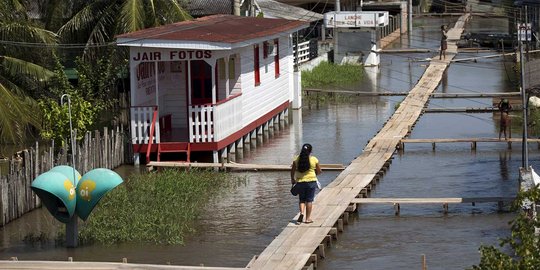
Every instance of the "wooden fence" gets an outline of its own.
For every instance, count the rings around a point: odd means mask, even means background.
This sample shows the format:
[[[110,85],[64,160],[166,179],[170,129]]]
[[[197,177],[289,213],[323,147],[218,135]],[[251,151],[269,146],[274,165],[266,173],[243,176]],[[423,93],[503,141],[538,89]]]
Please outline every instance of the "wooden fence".
[[[71,159],[66,147],[61,148],[59,152],[55,153],[54,143],[44,149],[40,149],[40,145],[37,141],[34,147],[17,152],[15,156],[9,160],[9,172],[5,175],[0,175],[0,225],[3,226],[11,221],[36,208],[40,207],[41,203],[36,194],[32,192],[30,187],[33,180],[40,174],[49,170],[53,167],[59,165],[70,165]],[[106,168],[113,169],[125,163],[131,156],[131,151],[130,142],[124,133],[123,128],[117,127],[111,130],[105,127],[102,133],[96,130],[93,134],[89,131],[79,143],[77,144],[75,157],[76,169],[82,174],[96,168]]]

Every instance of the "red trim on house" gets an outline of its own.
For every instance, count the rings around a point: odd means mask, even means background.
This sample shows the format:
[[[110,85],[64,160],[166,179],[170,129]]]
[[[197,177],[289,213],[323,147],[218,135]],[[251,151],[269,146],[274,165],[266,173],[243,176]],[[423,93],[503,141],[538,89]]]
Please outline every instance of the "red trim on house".
[[[280,72],[279,55],[279,39],[275,39],[274,42],[275,49],[276,51],[276,55],[274,56],[275,68],[275,78],[277,78],[280,76]]]
[[[225,99],[217,101],[215,104],[215,105],[219,105],[225,103],[242,95],[242,93],[240,93],[232,95]]]
[[[190,143],[191,151],[216,151],[224,148],[241,138],[259,126],[270,120],[272,118],[289,107],[289,101],[287,101],[272,110],[246,126],[222,140],[217,142],[201,143]],[[147,144],[143,144],[135,145],[134,143],[133,148],[134,153],[145,153],[148,146]],[[157,145],[151,145],[151,152],[157,152]]]
[[[255,86],[261,85],[260,84],[260,67],[259,60],[260,62],[259,55],[259,45],[255,45],[254,48],[254,70],[255,82]]]

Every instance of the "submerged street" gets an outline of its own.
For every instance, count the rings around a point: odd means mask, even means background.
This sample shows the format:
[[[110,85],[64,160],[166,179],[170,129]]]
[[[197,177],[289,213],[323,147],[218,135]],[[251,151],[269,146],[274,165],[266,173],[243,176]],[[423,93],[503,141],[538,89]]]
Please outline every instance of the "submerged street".
[[[29,233],[37,230],[53,236],[59,228],[43,208],[28,214],[4,227],[0,232],[1,243],[0,248],[5,257],[17,257],[21,260],[65,260],[71,256],[77,261],[120,261],[125,257],[131,262],[165,264],[243,267],[256,255],[260,253],[289,222],[297,212],[297,199],[289,194],[290,186],[288,172],[251,172],[242,174],[248,178],[247,184],[212,201],[196,225],[196,232],[188,238],[184,246],[162,246],[135,244],[108,246],[93,245],[72,249],[56,246],[53,242],[26,244],[21,240]],[[421,255],[426,254],[428,269],[463,269],[479,262],[478,248],[482,245],[497,245],[498,239],[510,234],[508,223],[516,214],[509,212],[499,212],[495,202],[475,205],[451,205],[447,216],[440,205],[403,205],[400,216],[395,216],[391,205],[369,205],[361,206],[335,245],[327,250],[326,258],[318,263],[319,269],[408,269],[421,267]],[[369,196],[374,197],[510,197],[516,195],[518,187],[518,169],[521,164],[521,146],[516,143],[510,151],[504,143],[480,143],[475,151],[471,151],[469,144],[439,144],[434,152],[430,144],[410,144],[402,154],[395,153],[389,170]],[[304,101],[303,109],[291,112],[289,128],[274,133],[274,137],[247,153],[237,162],[260,164],[288,164],[303,143],[313,144],[313,154],[326,164],[339,163],[347,165],[355,158],[391,115],[403,97],[351,97],[347,100],[331,101],[318,103]],[[494,93],[515,91],[515,79],[509,74],[514,64],[510,59],[493,58],[450,65],[437,92],[448,93]],[[411,60],[434,57],[435,53],[405,53],[401,54],[382,54],[379,68],[365,68],[365,80],[345,90],[376,92],[401,92],[410,90],[424,71],[426,63]],[[498,125],[495,113],[450,113],[424,114],[413,129],[410,138],[449,138],[498,137]],[[426,48],[436,51],[439,43],[439,25],[452,24],[455,17],[414,19],[417,24],[412,35],[395,42],[390,48]],[[429,100],[429,108],[491,107],[493,103],[491,98]],[[509,27],[507,23],[487,18],[474,17],[464,31],[478,31],[488,29],[504,32]],[[324,187],[336,178],[339,172],[324,172],[319,179]],[[494,54],[494,52],[459,52],[456,58]],[[116,170],[125,176],[138,172],[139,168],[124,166]],[[530,164],[534,166],[539,160],[536,150],[530,149]],[[520,137],[520,131],[514,128],[512,137]]]

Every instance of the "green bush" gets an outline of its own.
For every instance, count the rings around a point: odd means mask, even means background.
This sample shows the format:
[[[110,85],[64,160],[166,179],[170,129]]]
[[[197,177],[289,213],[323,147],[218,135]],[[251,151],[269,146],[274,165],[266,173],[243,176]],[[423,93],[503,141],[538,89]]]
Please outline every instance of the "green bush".
[[[513,210],[519,211],[517,217],[510,222],[511,228],[511,236],[503,239],[499,242],[501,247],[509,247],[511,250],[511,255],[492,246],[481,246],[480,249],[481,256],[480,263],[472,267],[473,270],[493,269],[507,270],[516,269],[540,269],[540,246],[539,237],[534,228],[540,228],[540,222],[539,217],[521,209],[526,202],[540,202],[540,189],[537,185],[536,187],[528,191],[519,192],[516,200],[513,205]]]
[[[156,173],[148,173],[134,176],[108,194],[100,203],[81,229],[79,237],[82,243],[88,243],[97,242],[107,244],[126,242],[148,242],[162,244],[182,244],[185,235],[194,231],[193,224],[211,198],[215,197],[225,190],[231,190],[244,180],[230,174],[206,170],[184,171],[173,169],[167,169]]]

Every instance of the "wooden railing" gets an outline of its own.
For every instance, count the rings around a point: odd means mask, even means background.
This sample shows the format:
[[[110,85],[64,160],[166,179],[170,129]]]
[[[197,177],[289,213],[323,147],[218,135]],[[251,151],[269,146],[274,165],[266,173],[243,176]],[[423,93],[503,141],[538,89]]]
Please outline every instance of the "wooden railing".
[[[190,117],[189,121],[190,143],[206,142],[214,142],[225,138],[242,128],[242,100],[238,97],[241,95],[237,95],[230,98],[225,102],[221,102],[214,105],[208,104],[191,106],[189,109],[189,113]]]
[[[191,143],[206,142],[214,142],[214,106],[210,104],[206,104],[204,105],[194,105],[189,108],[189,131],[190,135],[189,137]]]
[[[131,109],[131,139],[133,144],[146,144],[149,142],[150,128],[154,112],[154,109],[158,109],[156,106],[132,106]],[[155,131],[156,129],[155,136],[153,143],[160,143],[160,129],[159,122],[156,122]]]
[[[215,124],[215,134],[216,142],[227,137],[242,128],[242,99],[236,96],[228,100],[227,102],[219,104],[214,107],[216,123]]]
[[[299,65],[310,60],[310,40],[293,45],[294,64]]]
[[[401,17],[402,16],[398,15],[396,16],[390,16],[388,25],[387,25],[383,27],[378,27],[377,29],[378,35],[381,39],[391,34],[395,31],[401,28]]]

